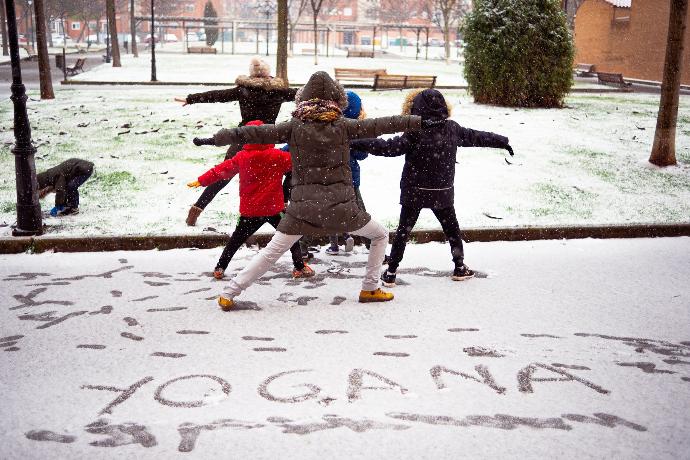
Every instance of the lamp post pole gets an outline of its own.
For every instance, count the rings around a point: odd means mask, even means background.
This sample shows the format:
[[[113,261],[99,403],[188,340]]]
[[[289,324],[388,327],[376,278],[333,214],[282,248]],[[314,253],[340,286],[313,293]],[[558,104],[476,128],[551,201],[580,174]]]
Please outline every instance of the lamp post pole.
[[[151,29],[150,33],[151,45],[151,82],[157,82],[156,73],[156,69],[155,46],[155,21],[154,4],[154,0],[151,0]]]
[[[105,62],[110,64],[111,60],[111,52],[110,43],[109,26],[109,22],[106,13],[106,55]]]
[[[15,157],[15,170],[17,197],[17,225],[13,232],[13,236],[25,236],[40,235],[42,231],[42,221],[40,205],[38,199],[38,186],[36,178],[35,159],[36,148],[31,144],[31,129],[28,117],[26,105],[27,98],[24,84],[22,82],[15,8],[14,0],[5,0],[8,34],[10,49],[12,75],[11,98],[14,108],[14,128],[15,144],[12,152]]]

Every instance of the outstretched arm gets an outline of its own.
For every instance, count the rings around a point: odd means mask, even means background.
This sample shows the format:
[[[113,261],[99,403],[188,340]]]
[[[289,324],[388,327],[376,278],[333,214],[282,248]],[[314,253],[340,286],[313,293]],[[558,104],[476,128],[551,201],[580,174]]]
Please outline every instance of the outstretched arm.
[[[453,131],[455,138],[457,147],[487,147],[507,149],[510,147],[508,138],[491,132],[487,132],[469,129],[454,123],[453,126]]]
[[[199,185],[204,186],[208,186],[218,181],[232,179],[239,171],[239,166],[236,160],[238,156],[236,156],[210,169],[199,177],[198,180]]]
[[[288,141],[291,133],[292,126],[291,122],[286,122],[275,125],[269,124],[254,126],[246,126],[229,129],[222,129],[215,134],[213,138],[214,145],[219,146],[229,145],[233,143],[248,144],[268,144],[283,143]]]
[[[186,104],[226,102],[237,101],[240,93],[239,87],[236,87],[231,89],[215,90],[199,93],[189,94],[186,98]]]
[[[406,134],[389,139],[370,139],[354,140],[350,142],[350,148],[353,149],[362,151],[377,156],[392,157],[404,155],[411,150],[411,143],[410,136]]]
[[[421,129],[421,117],[417,116],[393,116],[389,117],[384,117],[361,120],[345,120],[348,124],[348,139],[374,138],[384,134],[390,134],[398,132]]]

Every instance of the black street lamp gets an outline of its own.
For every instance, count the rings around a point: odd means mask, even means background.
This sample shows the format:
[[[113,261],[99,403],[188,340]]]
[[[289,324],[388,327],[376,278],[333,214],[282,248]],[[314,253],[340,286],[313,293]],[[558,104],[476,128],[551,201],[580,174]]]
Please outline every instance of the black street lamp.
[[[257,9],[266,16],[266,56],[269,56],[269,44],[270,26],[270,22],[269,24],[271,14],[276,11],[276,7],[272,0],[263,0],[257,5]],[[257,46],[257,52],[258,50],[258,44]]]
[[[106,17],[106,22],[105,26],[106,32],[106,49],[105,62],[110,64],[111,60],[111,50],[110,43],[109,26],[109,22],[107,18]]]
[[[155,31],[154,0],[151,0],[151,25],[150,29],[151,51],[151,82],[157,82],[156,73],[155,45]]]
[[[36,49],[35,36],[35,31],[33,17],[33,12],[32,8],[33,0],[28,0],[27,2],[29,10],[28,13],[29,23],[30,21],[31,39],[32,47],[35,51]],[[28,40],[27,38],[27,42],[28,44]]]
[[[31,142],[31,129],[27,113],[26,103],[27,99],[25,88],[22,82],[15,8],[14,0],[5,0],[12,73],[11,98],[14,108],[14,127],[15,145],[12,151],[15,157],[15,170],[17,197],[17,224],[13,232],[13,236],[29,236],[42,234],[42,223],[41,210],[38,198],[38,186],[34,158],[36,149]]]

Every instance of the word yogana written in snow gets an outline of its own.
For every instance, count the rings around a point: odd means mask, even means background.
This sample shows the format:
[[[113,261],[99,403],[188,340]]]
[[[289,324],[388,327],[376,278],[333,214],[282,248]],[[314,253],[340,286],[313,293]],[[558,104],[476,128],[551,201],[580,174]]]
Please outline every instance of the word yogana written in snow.
[[[221,430],[254,430],[271,426],[278,427],[283,433],[304,435],[322,431],[343,428],[359,433],[375,430],[407,430],[413,426],[402,422],[466,428],[471,427],[485,427],[506,430],[518,428],[572,430],[571,422],[590,424],[611,428],[622,426],[637,431],[646,431],[645,427],[611,414],[595,413],[591,415],[564,414],[559,417],[523,417],[505,414],[454,416],[395,412],[384,414],[389,420],[356,419],[329,414],[315,420],[297,422],[280,416],[268,417],[264,423],[230,419],[220,419],[201,424],[189,422],[181,423],[177,428],[180,437],[178,452],[193,452],[202,432]],[[207,374],[194,374],[173,378],[154,388],[153,398],[161,405],[178,408],[197,408],[230,396],[232,389],[230,383],[221,377]],[[145,425],[135,422],[113,423],[106,419],[100,418],[84,427],[86,433],[105,436],[88,444],[95,447],[113,447],[133,445],[149,448],[157,445],[156,437]],[[541,363],[532,363],[518,371],[518,390],[523,393],[534,393],[533,382],[574,382],[603,395],[610,392],[590,381],[553,366]],[[302,383],[291,387],[300,388],[296,395],[278,395],[270,389],[279,380],[289,380],[289,376],[311,372],[299,369],[282,372],[270,376],[260,383],[256,391],[264,399],[277,403],[296,404],[311,400],[327,407],[335,398],[321,397],[322,388],[312,383]],[[391,391],[406,394],[408,389],[391,379],[373,371],[364,369],[353,369],[348,375],[347,401],[351,404],[363,399],[365,391]],[[483,385],[491,392],[502,395],[508,390],[497,383],[486,366],[476,365],[472,374],[442,366],[435,366],[428,370],[437,390],[445,389],[450,378],[464,379]],[[140,389],[154,381],[153,377],[147,376],[126,387],[99,385],[82,385],[82,389],[119,393],[117,397],[99,411],[99,415],[112,414],[115,408],[124,403]],[[24,434],[30,440],[72,443],[78,439],[75,435],[58,433],[48,430],[33,430]],[[176,400],[170,394],[191,394],[191,388],[205,396],[201,399]],[[534,374],[551,372],[549,377]]]
[[[219,398],[229,397],[233,387],[228,381],[218,376],[206,374],[194,374],[174,378],[160,385],[155,389],[153,397],[161,405],[180,408],[194,408],[206,405],[207,401],[203,399],[180,401],[165,396],[176,386],[187,385],[185,389],[189,390],[192,386],[198,390],[200,385],[204,385],[203,395],[219,395],[211,400],[216,404]],[[533,382],[576,382],[600,394],[609,394],[608,390],[590,381],[558,367],[542,363],[532,363],[517,371],[518,390],[522,393],[534,393]],[[314,372],[308,369],[284,371],[270,376],[259,384],[257,391],[262,398],[272,402],[293,404],[313,400],[326,406],[337,399],[330,397],[321,398],[322,388],[312,383],[302,383],[291,386],[302,389],[296,394],[278,395],[269,388],[277,381],[291,375]],[[349,403],[353,403],[363,398],[363,391],[396,391],[404,395],[408,392],[407,388],[393,380],[376,372],[364,369],[354,369],[349,373],[346,398]],[[506,394],[507,388],[497,383],[487,366],[475,365],[473,374],[438,365],[430,368],[429,373],[437,389],[441,390],[447,388],[448,377],[460,378],[486,386],[491,391],[501,395]],[[114,409],[126,401],[140,389],[154,380],[150,375],[124,388],[105,385],[82,385],[81,389],[104,391],[120,394],[99,411],[99,415],[112,414]],[[538,372],[548,371],[551,375],[547,377],[534,376]],[[371,381],[379,386],[374,386],[364,380]]]

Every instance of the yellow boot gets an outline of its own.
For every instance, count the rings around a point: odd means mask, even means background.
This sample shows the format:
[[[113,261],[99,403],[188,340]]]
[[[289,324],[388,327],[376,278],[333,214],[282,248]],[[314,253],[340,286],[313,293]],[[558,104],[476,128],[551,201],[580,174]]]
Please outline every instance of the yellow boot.
[[[373,291],[361,290],[359,297],[359,302],[363,303],[372,302],[380,302],[391,301],[394,297],[393,293],[385,292],[379,288]]]
[[[231,310],[234,306],[234,301],[231,299],[226,298],[222,296],[219,296],[218,300],[218,304],[221,308],[223,311],[227,311]]]

